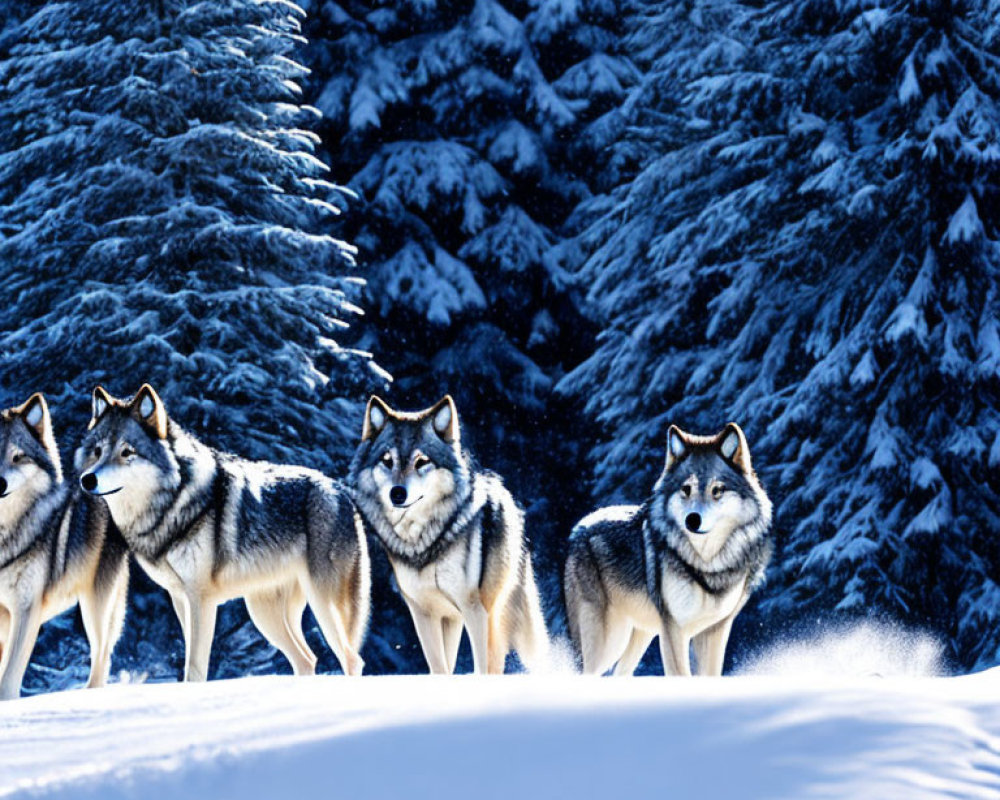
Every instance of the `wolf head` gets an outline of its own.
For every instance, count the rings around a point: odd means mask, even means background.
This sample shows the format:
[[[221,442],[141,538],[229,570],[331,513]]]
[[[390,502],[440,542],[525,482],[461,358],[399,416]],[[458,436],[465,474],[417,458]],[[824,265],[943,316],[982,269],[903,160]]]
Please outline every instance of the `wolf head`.
[[[396,412],[374,395],[366,408],[361,442],[354,458],[351,474],[360,499],[367,509],[375,508],[402,539],[416,539],[429,521],[439,516],[443,507],[464,493],[469,484],[470,468],[461,446],[459,421],[454,401],[449,395],[430,408],[417,412]]]
[[[141,516],[159,493],[175,489],[181,481],[179,465],[169,437],[170,424],[163,403],[155,391],[147,383],[130,399],[116,399],[100,387],[95,388],[92,398],[92,416],[87,433],[76,453],[75,464],[82,488],[91,495],[105,497],[117,524],[127,524],[130,517]]]
[[[34,394],[24,404],[0,412],[0,520],[11,522],[20,517],[34,502],[62,481],[61,459],[53,436],[50,414],[46,401],[41,394]]]
[[[714,557],[733,533],[759,522],[765,529],[770,522],[771,505],[753,470],[746,437],[738,424],[730,423],[715,436],[698,436],[686,433],[673,425],[668,431],[665,467],[654,489],[653,514],[687,538],[693,548],[706,560]]]

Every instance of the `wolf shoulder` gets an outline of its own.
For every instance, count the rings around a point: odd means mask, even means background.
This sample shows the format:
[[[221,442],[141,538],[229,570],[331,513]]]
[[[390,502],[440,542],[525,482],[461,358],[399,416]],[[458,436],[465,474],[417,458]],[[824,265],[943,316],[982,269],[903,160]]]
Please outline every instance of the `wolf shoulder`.
[[[508,489],[499,475],[490,471],[482,471],[475,474],[473,481],[473,505],[479,507],[479,534],[483,556],[487,569],[504,564],[512,565],[520,561],[528,546],[525,534],[525,522],[524,511]]]
[[[590,565],[604,575],[616,575],[630,584],[639,582],[643,575],[642,553],[644,547],[642,537],[643,505],[615,505],[599,509],[587,515],[574,526],[570,536],[568,557],[566,567],[567,573],[578,570],[584,565]]]
[[[220,468],[230,473],[230,477],[243,485],[245,501],[269,507],[274,513],[287,516],[301,509],[312,515],[321,515],[329,517],[331,521],[344,517],[353,523],[355,508],[350,491],[344,484],[313,468],[239,459],[223,454],[220,460]]]
[[[483,504],[491,508],[494,512],[502,514],[508,523],[516,525],[523,525],[524,511],[505,484],[503,478],[498,474],[489,470],[481,470],[474,473],[473,482],[473,503],[478,499]]]
[[[613,505],[598,509],[584,517],[574,525],[570,535],[570,541],[582,541],[597,537],[609,537],[616,538],[639,534],[641,530],[640,513],[642,509],[642,505]]]

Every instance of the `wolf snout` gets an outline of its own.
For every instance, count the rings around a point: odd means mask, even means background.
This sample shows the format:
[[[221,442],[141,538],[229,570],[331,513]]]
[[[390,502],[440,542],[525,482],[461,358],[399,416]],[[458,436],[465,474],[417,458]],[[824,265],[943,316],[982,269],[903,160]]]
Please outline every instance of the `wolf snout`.
[[[685,519],[685,524],[689,531],[696,533],[700,531],[702,520],[701,515],[695,512],[692,512],[687,515]]]
[[[7,492],[8,487],[8,483],[6,479],[0,476],[0,497],[5,496]]]
[[[395,485],[390,489],[389,496],[392,503],[396,506],[401,506],[405,504],[407,499],[407,492],[406,488],[400,485]]]
[[[80,482],[83,489],[88,492],[94,492],[98,487],[98,479],[95,473],[86,473],[81,477]]]

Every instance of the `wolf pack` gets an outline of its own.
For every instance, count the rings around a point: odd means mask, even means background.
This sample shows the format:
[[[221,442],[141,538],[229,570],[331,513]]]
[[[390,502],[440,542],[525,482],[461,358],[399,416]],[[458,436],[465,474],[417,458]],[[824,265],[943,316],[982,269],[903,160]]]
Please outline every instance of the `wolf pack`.
[[[90,688],[108,682],[111,654],[125,623],[130,564],[135,563],[170,596],[185,643],[184,680],[207,680],[218,605],[242,597],[251,620],[266,640],[286,657],[295,675],[314,675],[317,659],[303,635],[302,618],[307,604],[344,674],[359,677],[373,589],[368,541],[383,547],[431,673],[453,673],[463,632],[468,633],[475,673],[501,674],[512,650],[528,671],[544,671],[551,662],[551,644],[526,534],[524,513],[497,474],[479,467],[464,445],[456,405],[450,396],[421,412],[396,411],[376,396],[367,403],[358,446],[345,479],[338,481],[312,469],[247,460],[206,446],[172,419],[155,389],[145,384],[132,398],[116,398],[99,386],[92,394],[92,416],[69,471],[64,471],[46,399],[39,393],[0,415],[0,699],[16,699],[41,625],[78,603],[90,650]],[[763,578],[771,551],[771,504],[754,471],[746,436],[731,422],[715,435],[700,437],[670,426],[663,469],[643,504],[600,508],[573,527],[562,578],[568,627],[578,665],[587,674],[631,675],[657,636],[665,675],[721,675],[732,623]]]

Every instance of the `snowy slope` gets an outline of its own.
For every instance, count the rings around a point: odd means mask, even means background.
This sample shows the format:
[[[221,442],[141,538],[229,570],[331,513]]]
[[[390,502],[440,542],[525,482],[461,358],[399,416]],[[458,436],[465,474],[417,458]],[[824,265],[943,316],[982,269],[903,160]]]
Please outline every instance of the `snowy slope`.
[[[1000,670],[959,678],[804,678],[749,676],[718,679],[591,679],[568,675],[493,677],[251,678],[198,685],[117,685],[102,691],[70,691],[29,698],[0,706],[0,796],[98,798],[281,798],[293,796],[419,799],[550,797],[644,797],[839,798],[1000,797]]]

